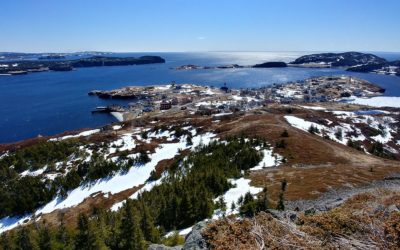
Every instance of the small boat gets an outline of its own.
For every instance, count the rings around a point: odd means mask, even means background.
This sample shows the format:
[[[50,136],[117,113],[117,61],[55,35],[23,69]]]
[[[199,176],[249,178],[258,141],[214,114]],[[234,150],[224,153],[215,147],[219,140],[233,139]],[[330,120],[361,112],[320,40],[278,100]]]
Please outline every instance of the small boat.
[[[92,109],[92,113],[101,112],[110,112],[109,108],[105,106],[100,106],[96,107],[93,111]]]

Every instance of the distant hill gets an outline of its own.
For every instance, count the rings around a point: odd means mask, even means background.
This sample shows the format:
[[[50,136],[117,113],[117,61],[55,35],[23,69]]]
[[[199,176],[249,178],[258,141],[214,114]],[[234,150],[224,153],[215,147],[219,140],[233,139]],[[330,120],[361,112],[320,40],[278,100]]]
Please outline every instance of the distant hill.
[[[387,62],[385,59],[372,54],[369,54],[357,52],[346,52],[342,53],[325,53],[306,55],[299,58],[290,63],[293,64],[325,64],[330,65],[336,67],[349,67],[358,65],[373,64],[386,64]]]
[[[393,61],[389,63],[391,66],[395,66],[400,67],[400,60],[395,60],[397,61]]]
[[[363,53],[357,52],[346,52],[342,53],[325,53],[306,55],[301,57],[290,63],[292,66],[305,67],[347,67],[347,71],[367,73],[376,73],[400,76],[400,60],[389,62],[385,59],[372,54]]]

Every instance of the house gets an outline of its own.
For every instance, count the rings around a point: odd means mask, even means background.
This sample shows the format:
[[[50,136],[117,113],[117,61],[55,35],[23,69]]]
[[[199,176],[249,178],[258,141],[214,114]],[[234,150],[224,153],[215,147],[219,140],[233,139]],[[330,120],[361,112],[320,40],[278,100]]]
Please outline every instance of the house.
[[[166,110],[171,109],[172,105],[171,102],[163,100],[160,104],[160,110]]]

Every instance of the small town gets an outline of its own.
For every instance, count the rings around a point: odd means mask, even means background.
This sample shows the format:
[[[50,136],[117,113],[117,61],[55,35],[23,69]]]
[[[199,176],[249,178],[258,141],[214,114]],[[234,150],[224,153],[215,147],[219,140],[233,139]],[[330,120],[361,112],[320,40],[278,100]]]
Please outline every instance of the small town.
[[[135,118],[144,115],[158,115],[167,112],[174,113],[182,111],[187,111],[191,114],[203,115],[230,114],[234,112],[245,111],[270,104],[275,103],[289,104],[294,103],[330,102],[343,100],[343,98],[356,97],[371,97],[381,95],[385,90],[367,81],[353,77],[347,76],[322,76],[299,81],[282,84],[274,84],[266,87],[254,89],[232,89],[225,83],[222,87],[218,88],[191,84],[177,84],[174,82],[164,85],[140,87],[126,87],[119,89],[108,91],[93,90],[87,94],[106,99],[121,99],[132,100],[126,108],[118,105],[112,105],[105,107],[98,107],[92,112],[109,112],[115,115],[121,121]]]

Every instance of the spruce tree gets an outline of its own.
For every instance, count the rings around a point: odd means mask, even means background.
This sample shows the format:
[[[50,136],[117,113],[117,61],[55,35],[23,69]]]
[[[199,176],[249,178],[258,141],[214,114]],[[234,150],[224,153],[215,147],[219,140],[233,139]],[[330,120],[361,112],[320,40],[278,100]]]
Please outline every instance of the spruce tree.
[[[147,205],[143,202],[141,204],[141,212],[142,216],[141,221],[141,227],[143,231],[144,237],[147,241],[154,243],[159,243],[160,241],[160,235],[158,230],[155,226],[154,224],[154,220],[151,214]]]
[[[28,227],[25,226],[19,231],[17,236],[17,240],[16,245],[17,243],[17,249],[25,250],[26,249],[37,249],[37,247],[33,239],[32,238],[31,232]]]
[[[86,214],[80,213],[78,217],[78,221],[77,226],[78,232],[75,239],[75,248],[78,249],[88,249],[89,233],[89,220]]]
[[[54,249],[52,242],[52,238],[51,233],[47,226],[45,225],[43,225],[39,230],[39,246],[41,250],[49,250]]]
[[[123,215],[121,225],[121,232],[120,236],[121,248],[127,250],[141,250],[145,249],[144,239],[143,234],[140,227],[140,220],[138,216],[138,213],[136,209],[133,204],[133,201],[128,199],[125,204],[123,210],[124,208]]]

